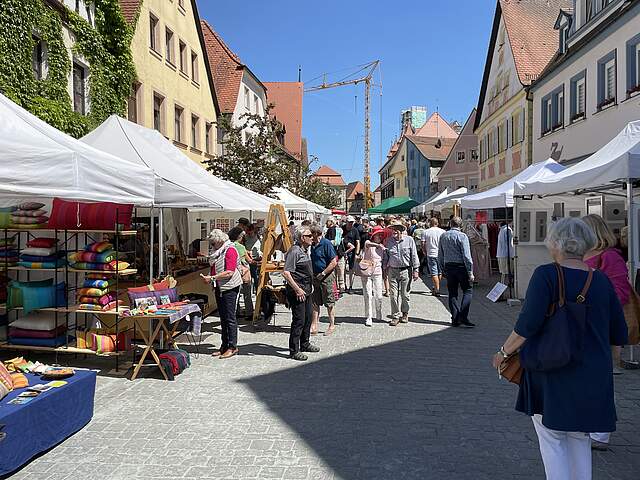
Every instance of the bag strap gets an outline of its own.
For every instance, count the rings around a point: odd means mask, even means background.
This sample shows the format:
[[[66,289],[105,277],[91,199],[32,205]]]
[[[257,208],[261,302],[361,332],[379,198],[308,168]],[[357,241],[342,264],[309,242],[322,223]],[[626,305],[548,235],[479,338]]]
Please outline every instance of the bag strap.
[[[559,290],[559,298],[557,303],[559,307],[563,307],[566,301],[564,276],[562,268],[559,264],[554,262],[557,272],[558,276]]]
[[[583,303],[586,299],[586,295],[590,287],[592,281],[593,275],[593,271],[589,266],[589,270],[587,278],[585,283],[580,293],[577,297],[576,301],[578,302],[576,303]]]

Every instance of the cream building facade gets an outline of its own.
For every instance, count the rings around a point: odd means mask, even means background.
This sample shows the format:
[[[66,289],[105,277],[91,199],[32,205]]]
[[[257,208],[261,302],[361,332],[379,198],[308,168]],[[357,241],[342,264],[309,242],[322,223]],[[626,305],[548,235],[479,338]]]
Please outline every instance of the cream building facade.
[[[128,119],[143,126],[157,129],[194,161],[201,163],[214,156],[217,144],[216,121],[219,110],[204,44],[203,34],[195,0],[120,0],[123,13],[135,30],[131,48],[137,72],[137,81],[133,86],[128,105]]]

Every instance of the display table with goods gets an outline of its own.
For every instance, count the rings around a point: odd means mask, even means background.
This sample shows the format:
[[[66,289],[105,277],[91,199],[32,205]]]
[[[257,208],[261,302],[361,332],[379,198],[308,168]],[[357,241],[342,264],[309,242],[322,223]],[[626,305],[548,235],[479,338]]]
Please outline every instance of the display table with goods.
[[[116,372],[119,366],[118,357],[131,351],[132,333],[121,329],[122,315],[127,309],[119,297],[123,292],[120,278],[136,275],[136,271],[123,259],[125,254],[120,247],[123,238],[135,237],[136,231],[130,230],[132,207],[107,203],[85,204],[54,199],[50,217],[44,203],[28,202],[4,209],[11,210],[0,236],[0,263],[8,278],[6,285],[6,316],[4,320],[8,325],[5,339],[0,342],[0,348],[24,351],[48,351],[56,353],[67,353],[114,356]],[[78,225],[88,226],[87,230],[79,229]]]
[[[142,366],[157,366],[165,380],[172,379],[164,367],[161,359],[162,355],[158,355],[155,344],[163,345],[175,350],[179,350],[175,340],[181,321],[188,321],[190,325],[185,329],[195,336],[199,336],[201,327],[201,309],[196,304],[183,302],[176,302],[171,304],[161,305],[147,305],[141,304],[138,308],[130,310],[130,317],[135,323],[136,329],[144,339],[144,350],[134,369],[131,380],[136,379]],[[155,363],[143,364],[148,355],[152,357]],[[145,330],[150,333],[145,335]]]
[[[0,365],[0,476],[6,475],[18,469],[34,457],[48,450],[83,428],[91,419],[93,415],[96,380],[96,373],[92,371],[54,368],[18,358]],[[11,374],[8,369],[14,370]]]

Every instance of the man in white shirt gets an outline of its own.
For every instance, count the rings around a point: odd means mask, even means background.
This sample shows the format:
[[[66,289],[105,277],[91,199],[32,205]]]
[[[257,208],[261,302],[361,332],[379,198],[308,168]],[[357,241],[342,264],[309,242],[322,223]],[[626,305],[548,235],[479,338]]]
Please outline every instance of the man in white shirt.
[[[422,248],[423,252],[426,257],[428,270],[433,282],[434,287],[431,293],[435,296],[440,296],[440,282],[442,274],[438,261],[438,251],[440,236],[446,231],[438,227],[439,223],[437,218],[431,218],[429,221],[429,228],[425,229],[422,234]]]

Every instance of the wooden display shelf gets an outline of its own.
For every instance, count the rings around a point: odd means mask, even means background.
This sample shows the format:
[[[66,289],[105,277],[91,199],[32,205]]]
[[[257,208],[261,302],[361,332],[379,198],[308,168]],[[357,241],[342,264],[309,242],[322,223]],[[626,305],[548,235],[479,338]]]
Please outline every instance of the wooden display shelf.
[[[115,310],[103,311],[92,310],[80,309],[78,305],[67,307],[51,307],[32,309],[35,311],[59,312],[62,313],[84,313],[104,315],[122,315],[123,311],[129,307],[124,306],[120,306],[117,312]],[[23,310],[23,307],[15,307],[11,310]]]
[[[14,350],[25,350],[40,351],[64,353],[83,354],[102,356],[119,356],[128,353],[127,351],[109,352],[99,353],[90,349],[84,349],[70,346],[68,347],[63,346],[57,347],[35,346],[27,345],[11,344],[7,342],[0,342],[0,348]]]
[[[129,236],[136,235],[137,231],[133,230],[89,230],[67,229],[41,228],[20,228],[18,229],[12,228],[1,229],[10,232],[14,233],[25,232],[36,232],[41,231],[46,232],[57,231],[63,233],[63,232],[72,233],[103,234],[116,234],[120,236]]]
[[[65,266],[63,266],[56,268],[28,268],[20,266],[16,266],[12,267],[8,267],[8,270],[13,271],[59,271],[62,273],[66,270],[73,273],[88,273],[109,274],[114,275],[116,274],[124,276],[132,275],[137,273],[137,269],[130,268],[117,271],[113,270],[93,270],[77,269]]]

